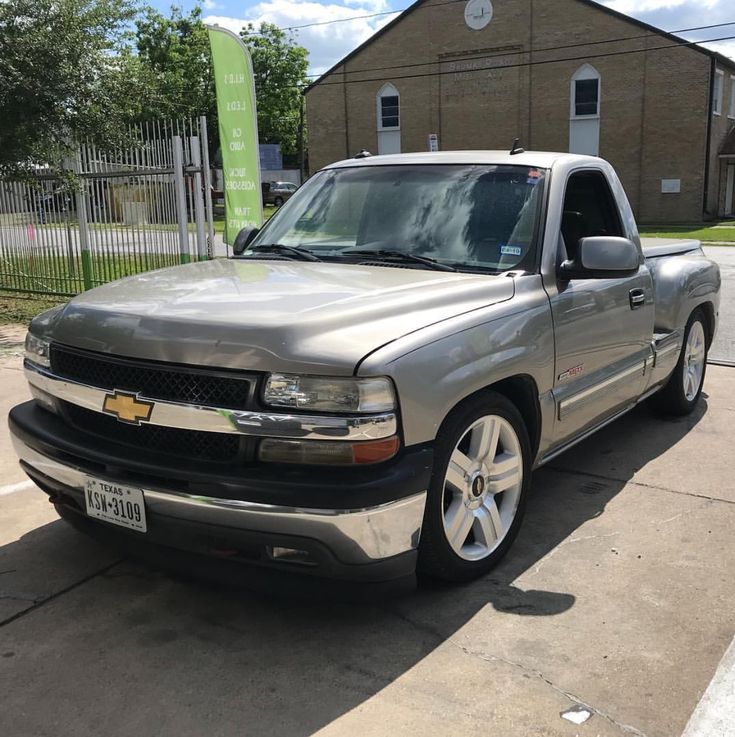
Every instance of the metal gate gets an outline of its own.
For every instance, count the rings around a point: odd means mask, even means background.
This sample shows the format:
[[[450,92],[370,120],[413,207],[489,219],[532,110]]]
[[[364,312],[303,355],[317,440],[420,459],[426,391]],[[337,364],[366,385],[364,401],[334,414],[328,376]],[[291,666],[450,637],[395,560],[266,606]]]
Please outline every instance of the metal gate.
[[[196,124],[188,121],[144,124],[132,131],[133,141],[126,149],[101,150],[89,144],[81,145],[68,166],[75,176],[73,187],[39,169],[27,180],[0,180],[0,292],[19,292],[69,296],[123,276],[213,256],[214,234],[206,120],[202,117]]]

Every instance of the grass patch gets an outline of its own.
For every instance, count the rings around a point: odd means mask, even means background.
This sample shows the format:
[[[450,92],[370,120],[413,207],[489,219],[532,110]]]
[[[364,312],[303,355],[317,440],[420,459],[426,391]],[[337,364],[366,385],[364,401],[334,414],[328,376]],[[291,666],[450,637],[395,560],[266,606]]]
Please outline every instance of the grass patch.
[[[42,312],[64,302],[65,299],[38,298],[12,297],[0,296],[0,324],[28,324],[33,317]]]
[[[70,258],[65,254],[58,253],[40,256],[35,254],[29,257],[15,256],[0,257],[0,290],[47,294],[70,295],[84,291],[83,264],[79,254],[75,254]],[[181,263],[178,253],[145,252],[131,255],[95,253],[90,254],[91,281],[93,287],[127,276]]]
[[[695,239],[704,242],[718,241],[735,244],[735,226],[730,228],[728,223],[719,227],[692,225],[670,226],[666,225],[648,226],[640,226],[640,236],[649,237],[681,239]]]

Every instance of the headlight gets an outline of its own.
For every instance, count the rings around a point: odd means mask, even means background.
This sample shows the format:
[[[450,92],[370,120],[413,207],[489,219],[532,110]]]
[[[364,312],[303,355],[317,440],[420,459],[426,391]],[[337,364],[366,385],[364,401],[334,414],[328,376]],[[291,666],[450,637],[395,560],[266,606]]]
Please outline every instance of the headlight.
[[[270,406],[285,407],[318,411],[333,411],[347,413],[373,413],[389,411],[395,409],[395,397],[392,384],[388,378],[363,378],[341,377],[330,378],[275,374],[271,374],[267,381],[264,393],[264,402]]]
[[[50,343],[39,338],[28,332],[25,339],[25,358],[29,361],[37,365],[48,368],[50,367]]]

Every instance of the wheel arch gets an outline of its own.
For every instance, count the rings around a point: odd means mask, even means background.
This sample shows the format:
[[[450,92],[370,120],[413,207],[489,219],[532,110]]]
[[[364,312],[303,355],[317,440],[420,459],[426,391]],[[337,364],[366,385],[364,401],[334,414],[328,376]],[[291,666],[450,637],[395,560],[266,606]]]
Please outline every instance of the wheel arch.
[[[716,322],[714,303],[707,301],[698,305],[693,312],[700,308],[705,316],[706,322],[705,328],[707,341],[707,348],[710,349],[714,337]]]
[[[541,435],[542,421],[538,387],[532,376],[525,374],[518,374],[494,382],[466,396],[454,405],[446,415],[439,428],[437,435],[441,433],[444,426],[451,415],[481,398],[491,392],[502,395],[512,403],[520,413],[526,427],[531,447],[531,457],[535,458],[539,448]]]

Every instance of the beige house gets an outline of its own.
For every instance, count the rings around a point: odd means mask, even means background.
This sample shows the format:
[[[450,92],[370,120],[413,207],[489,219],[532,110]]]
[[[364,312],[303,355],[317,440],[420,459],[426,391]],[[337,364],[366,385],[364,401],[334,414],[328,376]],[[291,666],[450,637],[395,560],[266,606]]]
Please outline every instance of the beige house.
[[[568,151],[599,155],[611,161],[619,172],[637,216],[643,222],[682,222],[735,214],[735,144],[725,142],[735,125],[735,61],[588,0],[419,0],[317,80],[306,92],[311,171],[367,148],[373,154],[456,149],[509,149],[517,136],[527,149]]]

